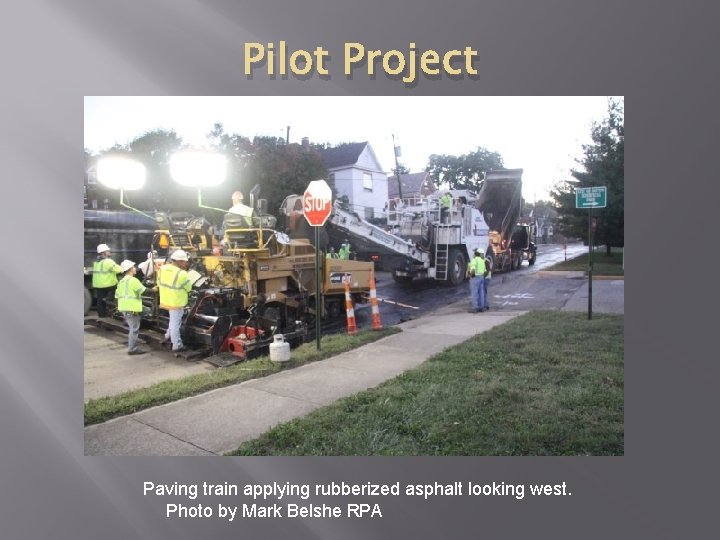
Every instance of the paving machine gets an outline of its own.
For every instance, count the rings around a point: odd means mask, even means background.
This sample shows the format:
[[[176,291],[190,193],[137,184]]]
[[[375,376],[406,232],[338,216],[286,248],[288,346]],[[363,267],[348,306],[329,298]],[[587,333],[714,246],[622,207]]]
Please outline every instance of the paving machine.
[[[305,238],[292,238],[275,229],[275,217],[267,214],[261,200],[251,226],[240,216],[230,213],[224,215],[221,237],[216,234],[214,228],[205,218],[182,214],[156,213],[157,228],[149,248],[148,259],[139,265],[147,290],[143,297],[143,327],[164,331],[168,325],[168,312],[159,307],[159,294],[153,289],[158,269],[169,260],[170,253],[179,248],[187,251],[190,259],[188,272],[193,283],[181,328],[183,343],[195,351],[189,354],[206,356],[227,352],[241,360],[266,351],[277,333],[293,346],[302,343],[313,328],[316,315],[324,319],[344,318],[345,282],[349,284],[353,303],[368,302],[372,263],[322,258],[321,288],[323,313],[315,314],[315,247]]]

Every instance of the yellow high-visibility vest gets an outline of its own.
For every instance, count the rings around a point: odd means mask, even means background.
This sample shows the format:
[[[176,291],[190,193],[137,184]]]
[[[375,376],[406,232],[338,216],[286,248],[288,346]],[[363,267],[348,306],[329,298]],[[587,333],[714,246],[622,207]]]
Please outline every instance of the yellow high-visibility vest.
[[[191,290],[192,286],[187,272],[178,267],[173,264],[165,264],[160,269],[158,273],[157,284],[159,288],[160,296],[160,307],[167,309],[175,309],[183,307],[188,304],[188,292]]]
[[[253,223],[252,219],[253,215],[253,208],[242,203],[239,203],[232,206],[229,210],[229,212],[244,217],[247,227],[252,227]]]
[[[96,260],[93,265],[92,282],[93,288],[106,288],[115,286],[118,283],[117,274],[122,272],[122,268],[109,257]]]
[[[485,259],[480,256],[476,256],[468,263],[468,271],[474,271],[475,277],[483,277],[486,268],[485,265]]]
[[[134,312],[138,313],[142,312],[142,304],[141,295],[146,289],[138,279],[130,275],[126,275],[119,282],[115,292],[115,297],[117,300],[117,309],[121,312]]]

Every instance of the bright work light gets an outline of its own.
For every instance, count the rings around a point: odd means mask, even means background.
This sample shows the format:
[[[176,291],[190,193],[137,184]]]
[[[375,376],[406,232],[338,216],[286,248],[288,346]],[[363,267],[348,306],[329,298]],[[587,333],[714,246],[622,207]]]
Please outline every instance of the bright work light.
[[[227,165],[226,158],[220,154],[206,151],[196,150],[185,150],[174,154],[170,159],[170,174],[175,181],[182,185],[192,187],[208,187],[217,185],[225,181]]]
[[[106,186],[114,189],[127,190],[134,190],[139,189],[144,185],[146,177],[146,171],[144,165],[132,159],[118,156],[105,157],[98,161],[97,166],[97,177],[99,182]]]

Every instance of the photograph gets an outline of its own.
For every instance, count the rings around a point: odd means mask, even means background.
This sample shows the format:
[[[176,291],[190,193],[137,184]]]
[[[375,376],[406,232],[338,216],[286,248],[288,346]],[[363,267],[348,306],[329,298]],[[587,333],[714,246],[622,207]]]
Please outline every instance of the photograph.
[[[624,98],[615,96],[521,97],[339,97],[85,96],[84,137],[84,426],[86,455],[435,456],[624,456]],[[447,114],[418,115],[430,110]]]

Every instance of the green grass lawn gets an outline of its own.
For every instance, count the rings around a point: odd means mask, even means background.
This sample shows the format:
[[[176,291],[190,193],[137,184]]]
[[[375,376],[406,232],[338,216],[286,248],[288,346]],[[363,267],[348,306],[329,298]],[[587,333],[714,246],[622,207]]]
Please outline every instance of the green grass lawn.
[[[234,455],[624,455],[624,315],[599,315],[588,321],[584,314],[553,311],[542,311],[526,314],[434,356],[421,366],[370,390],[365,391],[275,428],[255,440],[243,444]]]
[[[333,356],[401,331],[398,327],[388,327],[378,331],[363,331],[354,336],[340,334],[325,336],[321,338],[321,351],[317,350],[316,342],[307,343],[293,350],[289,361],[281,363],[273,362],[266,356],[246,361],[210,372],[173,380],[164,381],[146,388],[139,389],[112,396],[89,400],[84,407],[84,425],[94,424],[151,407],[167,403],[214,389],[261,377]]]
[[[613,252],[608,256],[604,249],[593,252],[593,276],[624,276],[623,261],[623,252]],[[589,253],[586,253],[577,257],[561,263],[549,267],[545,270],[558,271],[583,271],[587,272],[588,268]]]

